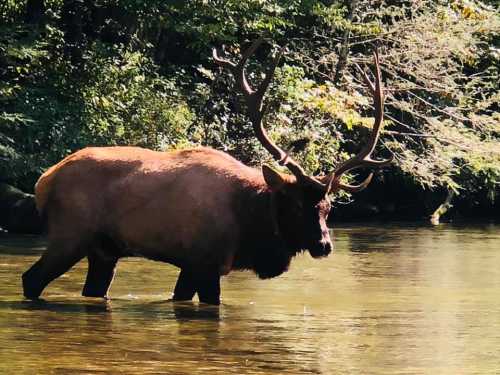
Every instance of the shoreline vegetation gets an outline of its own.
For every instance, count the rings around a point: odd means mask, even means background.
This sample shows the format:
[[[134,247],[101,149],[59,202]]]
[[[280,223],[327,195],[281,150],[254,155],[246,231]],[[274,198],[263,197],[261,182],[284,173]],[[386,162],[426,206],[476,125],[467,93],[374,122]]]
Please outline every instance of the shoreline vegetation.
[[[439,213],[437,219],[433,216],[435,209],[430,216],[423,206],[417,202],[410,204],[397,206],[392,202],[385,203],[381,202],[375,203],[368,196],[367,200],[356,200],[346,204],[335,205],[329,218],[328,223],[330,227],[340,223],[348,224],[411,222],[427,223],[431,225],[438,225],[444,223],[478,222],[489,223],[500,223],[498,215],[488,213],[481,215],[462,215],[459,211],[451,210],[451,215],[447,212]],[[0,235],[4,232],[15,234],[33,234],[37,235],[44,234],[45,228],[43,221],[38,215],[33,195],[25,193],[7,184],[0,183],[0,222]],[[442,214],[444,219],[439,219]]]
[[[0,227],[22,232],[23,225],[36,229],[32,198],[33,185],[44,170],[72,152],[87,146],[133,145],[162,150],[203,145],[226,151],[248,165],[270,164],[270,158],[254,138],[239,95],[232,95],[233,81],[212,62],[212,47],[223,48],[225,56],[234,57],[254,39],[263,36],[268,40],[249,64],[248,73],[253,82],[265,73],[261,70],[282,45],[285,52],[267,96],[266,126],[272,138],[284,148],[303,138],[311,140],[305,149],[293,155],[311,174],[326,172],[359,150],[373,122],[370,96],[355,65],[370,70],[372,49],[379,51],[386,98],[386,115],[377,157],[396,156],[392,166],[378,172],[369,188],[358,194],[337,196],[332,221],[358,221],[394,219],[440,221],[483,218],[497,220],[500,215],[500,15],[496,1],[324,1],[309,0],[263,1],[210,0],[206,1],[112,0],[89,1],[69,0],[8,0],[0,5]],[[355,183],[367,176],[365,171],[347,176],[345,182]]]

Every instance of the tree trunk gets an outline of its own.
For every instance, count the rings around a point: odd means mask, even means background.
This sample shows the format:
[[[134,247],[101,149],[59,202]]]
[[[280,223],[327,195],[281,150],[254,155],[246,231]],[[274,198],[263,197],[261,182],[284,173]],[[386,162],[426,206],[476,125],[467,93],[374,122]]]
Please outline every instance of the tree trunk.
[[[445,200],[434,212],[430,217],[430,220],[431,224],[435,225],[439,225],[440,221],[440,217],[446,213],[449,209],[453,207],[452,203],[451,202],[455,194],[452,189],[448,190],[447,196]]]

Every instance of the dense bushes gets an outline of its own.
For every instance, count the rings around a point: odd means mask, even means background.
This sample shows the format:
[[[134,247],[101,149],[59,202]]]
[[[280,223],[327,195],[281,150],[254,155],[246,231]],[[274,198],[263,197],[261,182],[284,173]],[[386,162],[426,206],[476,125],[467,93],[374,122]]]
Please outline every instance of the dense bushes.
[[[74,150],[90,145],[120,145],[132,144],[158,148],[165,148],[187,143],[186,131],[193,118],[193,114],[177,88],[174,79],[168,79],[158,74],[158,69],[144,53],[127,50],[119,46],[108,46],[98,42],[85,50],[83,66],[74,66],[65,59],[63,33],[50,26],[46,26],[35,34],[23,27],[9,30],[11,34],[5,33],[2,47],[7,68],[4,74],[9,78],[0,88],[2,108],[0,115],[0,155],[3,159],[0,168],[2,179],[30,190],[36,177],[48,166]]]
[[[229,77],[211,62],[211,48],[225,45],[226,54],[237,58],[239,47],[263,34],[274,42],[262,49],[248,69],[251,80],[258,81],[269,57],[282,44],[288,47],[268,96],[269,112],[267,119],[270,134],[282,145],[304,136],[312,139],[309,147],[297,156],[312,173],[325,171],[356,150],[371,124],[371,101],[353,64],[371,65],[370,50],[377,45],[382,58],[382,67],[387,93],[386,110],[388,114],[379,155],[395,154],[396,162],[391,171],[377,178],[379,186],[388,180],[399,187],[393,194],[426,197],[429,211],[452,190],[460,206],[493,207],[500,190],[499,38],[500,20],[492,5],[470,1],[333,1],[305,0],[270,1],[203,1],[113,0],[105,1],[49,0],[6,1],[0,8],[0,165],[0,179],[28,190],[42,170],[73,150],[89,145],[132,144],[159,149],[204,144],[229,151],[245,162],[253,163],[270,159],[254,139],[240,101],[231,93]],[[382,194],[384,189],[373,188],[373,194]]]

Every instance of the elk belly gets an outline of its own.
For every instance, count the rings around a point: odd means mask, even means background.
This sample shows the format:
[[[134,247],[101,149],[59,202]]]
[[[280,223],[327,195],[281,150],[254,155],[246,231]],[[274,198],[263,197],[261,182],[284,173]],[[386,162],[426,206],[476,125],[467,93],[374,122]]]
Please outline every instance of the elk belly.
[[[168,193],[156,196],[144,201],[134,209],[128,211],[126,215],[121,215],[117,219],[116,223],[120,238],[134,254],[148,258],[167,262],[180,266],[188,265],[196,267],[207,266],[218,267],[223,274],[227,274],[231,270],[234,247],[234,223],[228,214],[223,215],[219,214],[226,207],[214,207],[213,202],[192,189],[187,189],[183,184],[173,184],[166,187]]]

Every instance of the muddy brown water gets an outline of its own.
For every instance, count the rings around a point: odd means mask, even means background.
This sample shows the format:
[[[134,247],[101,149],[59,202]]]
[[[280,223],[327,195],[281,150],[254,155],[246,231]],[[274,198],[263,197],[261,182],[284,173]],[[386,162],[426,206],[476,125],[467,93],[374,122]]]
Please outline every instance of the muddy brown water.
[[[108,302],[80,297],[87,264],[82,262],[47,288],[44,294],[45,302],[35,303],[26,301],[21,297],[20,276],[38,257],[44,245],[43,239],[27,237],[0,237],[0,374],[198,374],[500,374],[500,225],[443,225],[439,226],[386,224],[335,228],[336,251],[327,259],[315,260],[304,254],[295,259],[289,272],[273,280],[258,280],[252,273],[236,272],[223,279],[223,304],[219,309],[192,303],[168,302],[178,271],[174,266],[140,259],[121,260]]]

